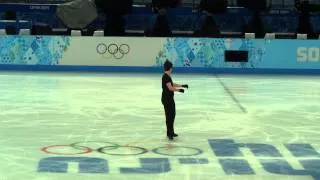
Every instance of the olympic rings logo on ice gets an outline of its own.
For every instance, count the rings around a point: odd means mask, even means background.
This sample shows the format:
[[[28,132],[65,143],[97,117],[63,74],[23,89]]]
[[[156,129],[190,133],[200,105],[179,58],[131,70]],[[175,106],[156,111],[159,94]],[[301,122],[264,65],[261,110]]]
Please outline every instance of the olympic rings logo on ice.
[[[61,155],[75,155],[88,154],[94,152],[115,156],[130,156],[141,155],[149,152],[149,150],[143,147],[126,145],[121,145],[114,143],[109,142],[93,141],[88,141],[86,142],[78,142],[66,145],[52,145],[41,148],[41,152],[42,151],[48,154]],[[151,150],[151,152],[152,152],[159,155],[172,156],[194,156],[199,155],[203,153],[203,150],[202,150],[198,148],[183,146],[166,146],[162,147],[158,147]],[[67,153],[55,152],[54,149],[61,148],[68,148],[68,147],[78,151],[80,151],[81,152],[73,153]],[[104,144],[103,146],[96,148],[86,147],[88,146],[84,143],[95,143]],[[174,150],[180,149],[184,151],[188,151],[188,153],[177,154],[177,153],[172,154],[174,148]],[[130,150],[130,153],[122,153],[124,152],[120,149],[129,150]]]
[[[130,46],[127,44],[122,44],[118,45],[114,43],[108,44],[108,45],[104,43],[101,43],[96,46],[97,53],[102,55],[106,58],[112,58],[112,57],[116,59],[121,59],[130,52]]]

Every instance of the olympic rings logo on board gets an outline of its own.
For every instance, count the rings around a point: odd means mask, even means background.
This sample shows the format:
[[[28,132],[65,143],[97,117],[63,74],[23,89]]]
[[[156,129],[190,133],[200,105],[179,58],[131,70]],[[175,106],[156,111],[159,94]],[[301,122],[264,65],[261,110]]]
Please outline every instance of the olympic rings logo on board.
[[[52,145],[41,148],[41,152],[42,151],[48,154],[59,155],[76,155],[89,154],[93,152],[96,152],[108,155],[115,156],[132,156],[145,154],[149,152],[150,152],[149,150],[143,147],[127,145],[121,145],[114,143],[109,142],[93,141],[89,141],[85,142],[78,142],[66,145]],[[151,150],[151,153],[152,152],[159,155],[172,156],[194,156],[199,155],[203,153],[203,150],[197,148],[185,146],[164,146],[162,147],[158,147]],[[80,152],[71,153],[67,153],[56,151],[60,148],[71,148]],[[96,143],[103,144],[103,146],[94,148],[88,146],[86,143]],[[180,148],[181,152],[183,152],[189,151],[186,153],[176,153]],[[123,151],[128,149],[129,153],[124,153]]]
[[[97,45],[96,49],[98,54],[102,55],[103,57],[108,58],[122,59],[125,55],[129,54],[130,50],[130,46],[127,44],[121,44],[119,45],[114,43],[108,44],[108,45],[104,43],[101,43]]]

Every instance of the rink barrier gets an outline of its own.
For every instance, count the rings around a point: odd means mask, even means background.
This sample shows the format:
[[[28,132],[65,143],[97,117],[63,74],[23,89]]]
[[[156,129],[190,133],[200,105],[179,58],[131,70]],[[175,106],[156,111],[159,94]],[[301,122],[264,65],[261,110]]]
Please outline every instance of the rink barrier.
[[[106,66],[58,66],[36,65],[0,65],[0,70],[5,71],[26,71],[26,72],[30,71],[35,72],[33,71],[44,72],[89,72],[87,73],[94,72],[121,73],[161,73],[163,72],[162,68],[156,67],[140,67]],[[248,74],[248,75],[252,74],[263,75],[263,74],[270,75],[274,74],[275,75],[320,75],[320,69],[245,69],[223,68],[186,68],[176,67],[174,69],[174,73],[191,74],[239,74],[244,75]]]
[[[174,72],[179,73],[193,73],[218,74],[222,73],[233,74],[312,74],[320,74],[320,41],[316,40],[244,39],[193,38],[152,38],[130,37],[83,37],[61,36],[0,36],[0,70],[31,71],[50,71],[113,72],[144,73],[161,73],[163,64],[168,58],[174,65]]]

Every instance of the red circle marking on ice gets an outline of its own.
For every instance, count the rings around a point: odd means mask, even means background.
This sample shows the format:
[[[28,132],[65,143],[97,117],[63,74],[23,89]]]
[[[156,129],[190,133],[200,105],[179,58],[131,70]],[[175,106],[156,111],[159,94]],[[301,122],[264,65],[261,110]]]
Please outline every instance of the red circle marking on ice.
[[[84,152],[76,153],[57,153],[49,151],[48,149],[52,148],[61,147],[70,147],[70,145],[52,145],[50,146],[44,147],[40,150],[42,151],[49,154],[62,155],[72,155],[87,154],[92,152],[93,150],[91,148],[83,146],[77,146],[83,148],[84,148],[85,151]]]

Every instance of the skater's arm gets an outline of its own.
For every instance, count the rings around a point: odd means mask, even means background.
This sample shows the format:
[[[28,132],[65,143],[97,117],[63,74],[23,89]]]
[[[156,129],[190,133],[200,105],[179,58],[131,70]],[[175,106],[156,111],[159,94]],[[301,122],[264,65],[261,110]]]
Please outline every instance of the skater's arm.
[[[173,87],[181,88],[182,86],[182,85],[174,83],[173,82]]]
[[[182,85],[173,83],[173,86],[176,88],[187,88],[190,87],[186,84]]]
[[[172,91],[179,91],[179,89],[177,89],[174,85],[172,86],[173,85],[169,82],[166,84],[169,90]]]

